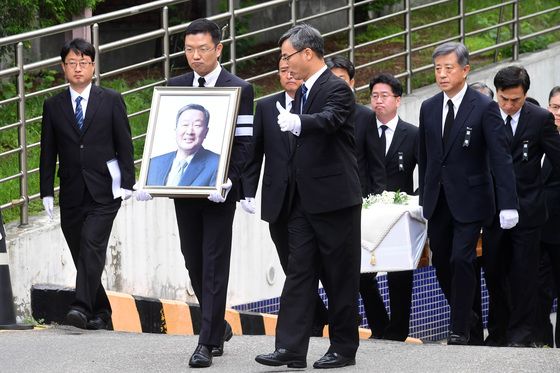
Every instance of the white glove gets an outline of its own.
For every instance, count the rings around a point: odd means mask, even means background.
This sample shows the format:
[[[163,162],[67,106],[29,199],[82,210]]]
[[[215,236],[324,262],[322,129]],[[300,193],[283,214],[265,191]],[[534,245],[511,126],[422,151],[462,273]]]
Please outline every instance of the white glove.
[[[501,210],[499,215],[501,228],[505,230],[510,229],[516,226],[519,220],[519,218],[518,211],[514,209],[507,209],[505,210]]]
[[[277,101],[276,106],[279,112],[277,119],[278,124],[282,132],[291,132],[295,135],[299,135],[301,131],[301,121],[298,115],[291,113],[287,110]]]
[[[121,197],[123,201],[125,201],[133,196],[133,192],[134,191],[122,188],[121,189]]]
[[[133,188],[134,190],[134,194],[137,201],[145,201],[152,200],[153,198],[149,193],[140,188],[138,188],[137,184],[134,184]]]
[[[208,195],[208,200],[209,200],[216,203],[221,203],[225,202],[226,199],[228,194],[232,187],[232,183],[230,179],[228,178],[226,183],[222,184],[220,188],[216,191],[211,192],[209,196]],[[221,196],[221,190],[225,191],[225,196]]]
[[[44,196],[42,200],[45,212],[50,219],[53,220],[54,202],[54,197],[52,196]]]
[[[242,207],[244,211],[250,214],[254,214],[256,210],[255,198],[251,197],[246,197],[245,199],[240,201]]]

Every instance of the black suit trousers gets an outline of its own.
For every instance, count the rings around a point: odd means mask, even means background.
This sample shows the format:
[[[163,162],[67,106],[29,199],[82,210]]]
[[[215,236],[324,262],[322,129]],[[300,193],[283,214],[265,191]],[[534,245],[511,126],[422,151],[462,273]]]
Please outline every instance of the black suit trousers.
[[[436,275],[441,288],[450,306],[451,312],[450,332],[464,335],[468,337],[473,320],[472,311],[477,282],[475,269],[476,255],[476,247],[480,232],[482,222],[462,223],[454,219],[449,208],[443,189],[441,188],[435,210],[428,224],[428,236],[432,253],[432,262],[436,270]]]
[[[540,246],[541,251],[540,255],[538,279],[538,298],[536,332],[536,342],[544,344],[553,347],[555,341],[557,349],[560,345],[560,312],[556,312],[556,325],[554,333],[553,328],[550,318],[551,311],[553,304],[554,298],[559,298],[560,290],[560,244],[554,244],[541,241]]]
[[[121,198],[116,199],[106,205],[95,202],[86,187],[82,203],[78,206],[68,207],[61,206],[61,227],[72,256],[77,271],[76,282],[76,298],[70,307],[82,312],[89,318],[98,316],[108,321],[111,315],[111,307],[104,288],[101,282],[101,278],[105,263],[107,247],[114,219],[121,205]]]
[[[515,343],[527,344],[534,341],[534,330],[536,319],[537,289],[537,276],[539,261],[540,227],[533,227],[529,228],[517,226],[506,231],[500,228],[498,219],[495,219],[491,226],[484,229],[483,241],[484,264],[486,284],[489,294],[488,339],[492,344]]]
[[[374,338],[380,338],[399,341],[405,341],[408,336],[409,330],[409,321],[411,309],[413,278],[413,270],[407,271],[387,272],[387,281],[389,290],[391,318],[388,315],[384,303],[378,288],[378,283],[376,277],[377,273],[364,273],[360,275],[360,293],[362,298],[367,319]]]
[[[289,245],[288,240],[288,225],[287,220],[282,220],[280,219],[275,222],[269,224],[269,229],[272,240],[274,242],[281,265],[284,272],[286,275],[288,271]],[[315,326],[320,326],[328,324],[328,311],[317,291],[315,297],[315,310],[313,324]]]
[[[199,344],[211,346],[219,346],[223,338],[225,326],[224,318],[229,277],[232,234],[232,225],[236,207],[235,202],[215,203],[205,199],[186,199],[174,198],[181,249],[193,288],[200,305],[202,317],[199,338]]]
[[[361,206],[357,205],[325,213],[311,214],[304,211],[298,194],[296,192],[288,222],[290,252],[285,283],[280,302],[280,308],[276,330],[276,348],[284,348],[300,354],[307,354],[314,314],[315,302],[319,279],[320,277],[329,301],[329,329],[330,345],[329,352],[335,352],[347,357],[355,357],[359,342],[356,318],[358,310],[358,300],[360,261],[360,228]]]

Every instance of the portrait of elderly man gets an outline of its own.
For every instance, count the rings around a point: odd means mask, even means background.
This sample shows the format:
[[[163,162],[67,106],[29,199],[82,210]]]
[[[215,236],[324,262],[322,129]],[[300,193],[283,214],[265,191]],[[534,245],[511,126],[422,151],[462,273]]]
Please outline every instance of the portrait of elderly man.
[[[176,126],[176,136],[177,150],[151,158],[149,166],[146,185],[155,186],[211,186],[216,184],[216,178],[220,155],[206,149],[202,145],[208,133],[210,114],[203,106],[196,104],[190,104],[181,108],[177,113]]]

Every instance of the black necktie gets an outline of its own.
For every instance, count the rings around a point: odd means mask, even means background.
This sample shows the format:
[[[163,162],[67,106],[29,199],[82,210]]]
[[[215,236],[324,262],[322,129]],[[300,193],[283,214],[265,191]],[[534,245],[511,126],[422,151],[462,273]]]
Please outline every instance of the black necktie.
[[[513,130],[511,124],[512,117],[508,115],[506,118],[505,127],[506,125],[506,137],[510,145],[513,138]]]
[[[305,84],[302,84],[302,90],[301,105],[301,109],[300,113],[303,113],[303,109],[306,101],[306,95],[308,91],[308,89]]]
[[[443,135],[442,139],[444,148],[446,144],[450,134],[454,121],[454,114],[453,103],[451,99],[449,99],[447,103],[448,107],[448,112],[445,119]]]
[[[384,158],[386,154],[386,133],[385,133],[388,128],[388,126],[386,125],[381,125],[380,127],[382,131],[380,139],[381,141],[381,150],[383,157]]]
[[[199,77],[198,79],[198,83],[199,83],[198,87],[204,87],[206,82],[205,78],[203,77]]]

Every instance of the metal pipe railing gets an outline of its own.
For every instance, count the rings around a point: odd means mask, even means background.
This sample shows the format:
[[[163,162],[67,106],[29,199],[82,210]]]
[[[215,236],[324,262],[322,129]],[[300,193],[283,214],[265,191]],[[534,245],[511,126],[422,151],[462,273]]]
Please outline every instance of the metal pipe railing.
[[[326,37],[341,35],[348,44],[330,52],[326,56],[347,52],[351,60],[355,62],[357,54],[397,38],[402,41],[402,48],[356,66],[357,71],[393,60],[404,59],[404,66],[393,72],[396,77],[406,79],[406,94],[412,93],[414,76],[432,68],[432,63],[415,62],[414,55],[447,41],[459,40],[464,42],[475,35],[496,30],[497,38],[493,44],[470,52],[474,56],[511,47],[513,60],[518,60],[521,42],[560,30],[560,24],[527,34],[521,34],[521,23],[531,19],[560,11],[560,5],[520,16],[520,0],[507,0],[479,9],[466,11],[466,0],[438,0],[412,7],[410,0],[402,0],[401,7],[394,12],[364,21],[356,22],[356,13],[362,11],[377,0],[347,0],[345,5],[332,6],[321,12],[303,15],[299,13],[305,4],[297,0],[272,0],[235,10],[235,0],[227,0],[227,12],[208,16],[210,20],[227,24],[230,34],[223,38],[223,44],[229,49],[229,60],[220,62],[234,73],[238,73],[242,63],[277,54],[280,49],[276,46],[239,55],[238,42],[277,33],[299,22],[310,22],[329,16],[344,15],[348,25],[334,28],[322,34]],[[125,97],[150,90],[154,87],[165,83],[171,76],[171,62],[185,56],[181,45],[180,51],[173,51],[169,40],[184,31],[191,21],[170,26],[169,7],[189,1],[187,0],[160,0],[125,9],[21,34],[0,38],[0,47],[16,46],[16,65],[0,68],[0,80],[15,79],[17,94],[0,100],[0,110],[8,105],[17,105],[17,121],[6,124],[0,123],[0,133],[18,130],[18,145],[0,153],[0,160],[14,155],[18,156],[19,170],[16,174],[0,177],[0,188],[3,183],[19,180],[19,196],[8,203],[2,204],[0,208],[20,207],[20,224],[28,224],[28,203],[40,196],[36,193],[30,193],[28,177],[37,173],[37,168],[29,169],[28,160],[29,150],[39,148],[39,142],[28,143],[26,128],[39,122],[41,117],[26,118],[26,101],[48,95],[67,87],[65,83],[42,89],[26,90],[25,83],[26,74],[58,65],[60,61],[58,56],[24,63],[23,43],[46,36],[66,32],[79,27],[90,27],[96,54],[95,84],[114,76],[154,65],[162,67],[161,79],[121,92]],[[101,42],[101,28],[107,22],[155,10],[161,10],[161,26],[151,31],[103,44]],[[161,41],[161,54],[142,61],[101,72],[101,67],[105,66],[104,57],[109,52],[136,44],[155,40]],[[256,16],[267,9],[282,9],[287,6],[289,13],[288,19],[275,19],[274,24],[257,29],[240,32],[236,28],[241,17]],[[362,28],[381,24],[388,21],[398,19],[403,28],[391,34],[358,43],[356,38]],[[456,4],[456,13],[448,17],[437,19],[425,24],[412,26],[415,14],[444,5]],[[456,25],[456,34],[443,36],[438,40],[425,43],[414,42],[416,34],[445,25]],[[467,19],[488,12],[499,11],[503,16],[494,24],[477,29],[467,29]],[[277,74],[277,65],[272,65],[269,70],[249,73],[245,80],[258,84],[261,79],[269,79]],[[131,119],[149,113],[150,108],[142,108],[128,115]],[[500,40],[500,30],[505,27],[511,28],[511,36],[506,40]],[[145,133],[133,137],[134,142],[145,139]],[[369,86],[361,85],[356,91],[366,90]],[[271,93],[258,98],[268,97]],[[509,8],[511,12],[503,11]]]

